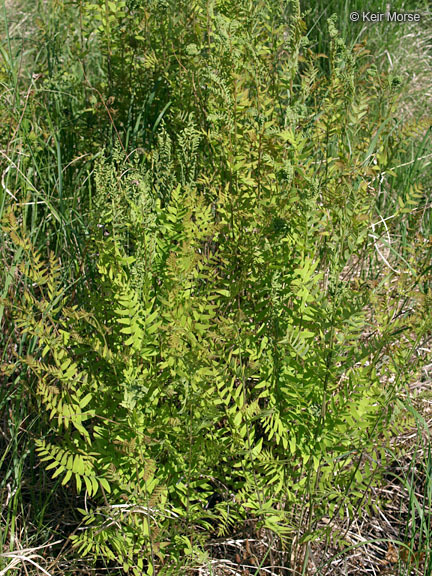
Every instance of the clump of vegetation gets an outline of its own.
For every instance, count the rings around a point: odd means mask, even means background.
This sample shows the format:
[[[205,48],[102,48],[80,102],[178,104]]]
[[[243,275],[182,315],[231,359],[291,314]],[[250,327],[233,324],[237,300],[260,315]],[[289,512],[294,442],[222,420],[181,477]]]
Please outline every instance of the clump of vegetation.
[[[387,442],[398,426],[398,394],[417,376],[421,357],[417,352],[430,336],[430,217],[420,159],[402,179],[396,169],[416,146],[423,152],[428,144],[426,121],[400,127],[398,83],[374,66],[365,45],[348,46],[340,35],[336,16],[327,20],[327,53],[314,51],[298,1],[147,2],[86,2],[53,5],[49,20],[36,24],[44,34],[42,78],[27,79],[10,63],[3,70],[5,86],[13,86],[16,102],[5,89],[12,134],[4,132],[2,255],[5,262],[2,319],[5,329],[2,373],[8,380],[6,398],[13,399],[16,422],[23,418],[22,400],[39,415],[27,431],[28,457],[49,472],[38,472],[54,494],[69,500],[75,531],[66,533],[78,557],[116,573],[180,574],[211,563],[208,542],[243,531],[263,544],[252,564],[276,574],[306,574],[312,563],[312,542],[346,544],[346,526],[364,510],[372,514],[379,503],[371,501],[371,491],[385,472]],[[46,504],[31,501],[42,527],[46,522]],[[19,463],[16,428],[7,460]],[[13,546],[17,507],[7,521]],[[18,100],[27,80],[26,101]]]

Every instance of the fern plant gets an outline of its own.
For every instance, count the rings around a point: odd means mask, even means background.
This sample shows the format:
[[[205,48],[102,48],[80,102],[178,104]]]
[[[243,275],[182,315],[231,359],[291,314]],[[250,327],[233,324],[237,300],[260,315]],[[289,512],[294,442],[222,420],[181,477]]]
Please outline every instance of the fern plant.
[[[379,450],[390,430],[396,393],[416,368],[413,356],[418,343],[430,329],[421,295],[423,271],[413,275],[410,265],[399,276],[387,258],[371,262],[367,255],[381,251],[374,230],[376,200],[375,189],[387,127],[385,117],[378,132],[366,113],[379,99],[358,61],[365,54],[346,49],[331,18],[330,75],[323,75],[309,46],[298,2],[241,2],[181,3],[178,14],[166,5],[167,19],[155,22],[160,3],[145,2],[145,26],[152,21],[158,40],[143,57],[147,67],[166,70],[163,106],[153,125],[152,147],[127,154],[119,146],[99,159],[95,171],[84,274],[74,295],[62,282],[60,263],[53,257],[45,261],[27,237],[22,216],[11,211],[3,228],[12,243],[25,252],[19,300],[7,303],[23,342],[31,338],[34,346],[15,359],[35,376],[37,394],[50,435],[37,443],[40,459],[72,490],[86,493],[82,530],[71,538],[80,553],[122,563],[123,569],[138,574],[168,573],[202,560],[202,549],[210,535],[226,535],[247,522],[278,537],[290,568],[306,571],[308,540],[327,536],[337,515],[349,523],[378,476]],[[98,3],[86,8],[98,14],[102,38],[116,23],[114,6]],[[414,294],[407,313],[405,292]],[[122,4],[119,20],[128,17]]]

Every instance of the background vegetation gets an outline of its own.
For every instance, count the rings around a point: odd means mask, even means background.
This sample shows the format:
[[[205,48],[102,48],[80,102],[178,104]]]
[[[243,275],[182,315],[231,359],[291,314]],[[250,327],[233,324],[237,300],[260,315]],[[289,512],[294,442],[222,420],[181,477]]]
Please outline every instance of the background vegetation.
[[[1,477],[0,573],[77,574],[365,574],[375,561],[399,574],[432,574],[429,512],[431,492],[427,412],[430,377],[431,238],[430,185],[430,24],[425,5],[393,4],[393,10],[422,10],[422,24],[366,26],[348,22],[352,3],[205,0],[45,1],[32,4],[4,2],[0,69],[1,239]],[[400,511],[389,508],[389,485],[399,499]],[[371,533],[369,524],[379,522],[386,528]],[[378,552],[378,560],[368,556],[369,544]]]

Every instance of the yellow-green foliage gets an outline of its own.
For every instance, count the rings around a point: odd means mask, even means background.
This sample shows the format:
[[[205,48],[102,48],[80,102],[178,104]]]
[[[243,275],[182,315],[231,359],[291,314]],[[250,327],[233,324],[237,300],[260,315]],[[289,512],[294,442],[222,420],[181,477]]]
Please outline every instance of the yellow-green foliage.
[[[152,574],[158,565],[167,570],[180,557],[193,557],[210,533],[224,534],[250,517],[289,544],[298,532],[304,541],[317,536],[318,519],[349,511],[351,515],[376,476],[377,444],[388,433],[395,393],[407,377],[412,354],[426,327],[419,304],[397,313],[403,292],[419,283],[409,272],[396,284],[393,269],[382,261],[372,269],[366,255],[379,249],[371,231],[375,216],[374,186],[380,170],[378,152],[387,133],[385,118],[378,129],[366,114],[382,96],[359,70],[355,55],[343,45],[331,20],[330,77],[325,77],[316,64],[319,57],[309,49],[297,3],[236,1],[179,3],[175,10],[163,2],[144,2],[143,22],[133,42],[146,43],[145,29],[157,40],[142,56],[145,69],[161,72],[171,108],[159,93],[167,117],[155,119],[152,145],[128,158],[119,147],[96,164],[85,270],[76,293],[62,283],[61,268],[55,257],[45,263],[12,213],[3,228],[27,256],[21,271],[23,289],[12,307],[18,332],[38,343],[31,354],[19,354],[17,360],[35,374],[37,396],[49,422],[50,435],[38,443],[39,456],[71,490],[87,491],[84,530],[72,536],[79,552],[121,561],[125,571]],[[84,3],[87,14],[97,14],[97,30],[103,40],[126,14],[122,4]],[[402,213],[419,195],[416,188],[401,206]],[[120,48],[114,35],[109,49],[114,56]]]

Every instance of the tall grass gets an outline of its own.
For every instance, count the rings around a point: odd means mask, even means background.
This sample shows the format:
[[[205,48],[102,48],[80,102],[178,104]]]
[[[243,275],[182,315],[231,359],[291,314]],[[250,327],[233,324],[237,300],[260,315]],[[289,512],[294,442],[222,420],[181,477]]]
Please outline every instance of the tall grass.
[[[78,146],[81,136],[66,112],[79,96],[75,93],[65,93],[60,85],[41,89],[39,73],[46,58],[57,59],[63,55],[52,50],[54,29],[59,23],[59,14],[50,11],[46,3],[8,2],[2,1],[0,78],[1,158],[0,219],[8,203],[19,202],[22,207],[27,230],[35,244],[62,254],[66,285],[70,276],[69,269],[76,271],[79,265],[85,231],[83,201],[91,172],[92,151],[79,154]],[[25,371],[10,376],[7,371],[1,375],[0,396],[1,413],[0,462],[1,525],[0,538],[0,573],[8,573],[20,566],[25,573],[34,570],[41,561],[35,550],[58,535],[61,492],[58,481],[52,482],[39,465],[34,448],[34,439],[46,434],[39,421],[39,407],[27,383],[29,376]],[[23,257],[22,249],[11,252],[2,237],[0,247],[2,267],[0,274],[0,338],[1,362],[6,363],[13,348],[18,354],[23,346],[32,349],[32,343],[15,341],[14,326],[3,302],[4,296],[14,291]]]

